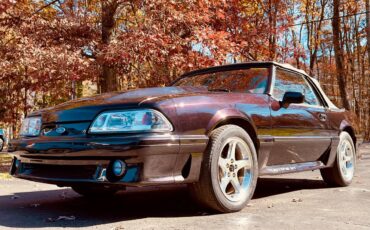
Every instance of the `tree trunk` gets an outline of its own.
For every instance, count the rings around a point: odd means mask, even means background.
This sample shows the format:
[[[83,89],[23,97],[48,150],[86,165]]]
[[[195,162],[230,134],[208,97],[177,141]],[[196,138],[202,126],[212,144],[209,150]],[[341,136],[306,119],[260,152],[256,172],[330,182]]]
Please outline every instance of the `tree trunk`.
[[[367,40],[367,47],[368,57],[369,67],[370,65],[370,0],[365,0],[366,4],[366,19],[367,23],[366,24]]]
[[[115,22],[114,16],[118,6],[117,0],[101,0],[102,10],[102,14],[101,18],[102,24],[102,45],[109,45],[114,30]],[[118,88],[116,76],[115,69],[107,63],[104,62],[102,65],[102,70],[100,78],[99,83],[100,92],[102,93],[106,92],[117,91]]]
[[[366,100],[364,103],[364,112],[366,116],[364,120],[365,120],[365,138],[369,139],[370,137],[370,131],[369,127],[370,121],[370,106],[369,91],[367,90],[369,86],[370,79],[366,73],[365,66],[365,60],[364,63],[363,70],[365,74],[364,75],[364,97],[362,97]],[[368,66],[370,66],[370,0],[365,0],[366,8],[366,23],[367,43],[368,62]],[[366,67],[367,71],[370,71],[370,67]]]
[[[269,10],[268,15],[270,31],[269,32],[269,49],[270,53],[269,55],[270,60],[275,60],[276,58],[276,28],[277,12],[278,2],[276,2],[273,0],[269,0],[268,4]]]
[[[350,105],[347,98],[347,94],[345,86],[345,76],[343,56],[343,52],[342,48],[340,44],[341,28],[339,14],[339,10],[340,0],[333,0],[333,17],[332,21],[333,39],[334,50],[335,54],[336,66],[337,79],[341,98],[343,107],[348,110],[350,109]]]
[[[320,41],[320,33],[322,25],[322,21],[324,20],[325,13],[325,9],[327,2],[328,1],[320,1],[321,3],[320,17],[318,23],[317,27],[316,25],[315,27],[313,23],[308,23],[310,21],[307,21],[307,27],[312,26],[310,36],[313,37],[313,43],[315,44],[310,43],[311,48],[313,45],[313,50],[310,50],[310,67],[309,72],[311,76],[313,76],[314,70],[314,66],[317,61],[317,56],[318,48]]]

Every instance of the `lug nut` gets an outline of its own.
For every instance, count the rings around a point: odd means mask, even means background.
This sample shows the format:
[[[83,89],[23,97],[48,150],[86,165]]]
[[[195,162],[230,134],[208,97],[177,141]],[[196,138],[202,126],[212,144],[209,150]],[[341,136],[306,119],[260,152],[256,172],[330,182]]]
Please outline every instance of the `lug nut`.
[[[233,177],[237,176],[235,175],[237,174],[233,173]]]
[[[229,164],[227,162],[226,167],[227,168],[229,168]]]
[[[228,177],[230,177],[230,173],[228,173]]]
[[[233,161],[235,160],[231,159],[231,163],[235,162]]]

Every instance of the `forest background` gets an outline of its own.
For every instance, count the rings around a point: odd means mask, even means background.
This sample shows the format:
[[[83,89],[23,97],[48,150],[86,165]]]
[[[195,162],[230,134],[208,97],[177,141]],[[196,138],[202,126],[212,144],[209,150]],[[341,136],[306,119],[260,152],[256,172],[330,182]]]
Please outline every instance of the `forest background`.
[[[238,62],[270,60],[292,64],[318,79],[331,100],[338,106],[354,111],[359,118],[361,129],[368,141],[370,137],[370,85],[370,0],[217,0],[130,0],[0,0],[0,128],[5,128],[10,137],[16,134],[22,120],[30,111],[55,105],[71,99],[112,91],[122,91],[140,87],[165,86],[184,72],[203,67]]]

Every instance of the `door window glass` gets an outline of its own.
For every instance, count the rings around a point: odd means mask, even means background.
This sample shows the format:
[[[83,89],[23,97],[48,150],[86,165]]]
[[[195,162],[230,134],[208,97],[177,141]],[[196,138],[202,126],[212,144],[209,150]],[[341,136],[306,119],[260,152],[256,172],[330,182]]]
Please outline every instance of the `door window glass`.
[[[290,91],[291,92],[300,92],[305,96],[305,100],[304,102],[305,104],[314,105],[320,105],[319,101],[315,93],[307,81],[306,81],[302,75],[293,73],[288,71],[280,70],[282,69],[277,69],[276,72],[275,82],[273,91],[273,95],[276,99],[280,101],[282,100],[285,93],[286,92]]]

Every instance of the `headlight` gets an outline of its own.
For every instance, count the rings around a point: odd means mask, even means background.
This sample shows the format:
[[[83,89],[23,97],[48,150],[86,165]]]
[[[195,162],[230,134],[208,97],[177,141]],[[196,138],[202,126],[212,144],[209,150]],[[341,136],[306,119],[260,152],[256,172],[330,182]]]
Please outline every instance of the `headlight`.
[[[25,118],[22,124],[21,130],[20,133],[21,136],[37,136],[40,134],[41,124],[41,118],[39,117],[28,117],[30,118]]]
[[[89,130],[89,133],[108,133],[131,132],[159,132],[172,131],[173,129],[171,123],[167,120],[165,116],[159,112],[155,110],[149,109],[136,109],[138,110],[114,111],[110,111],[101,113],[94,121],[92,125]]]

